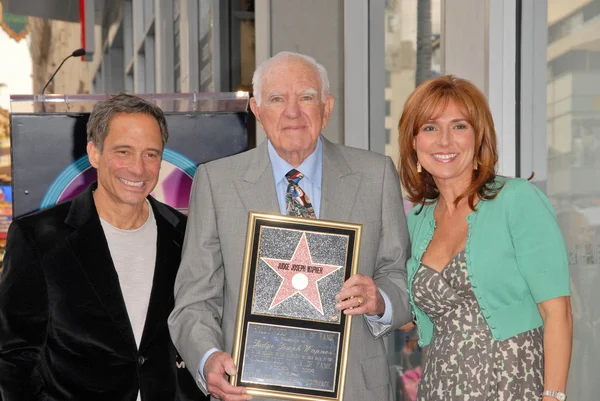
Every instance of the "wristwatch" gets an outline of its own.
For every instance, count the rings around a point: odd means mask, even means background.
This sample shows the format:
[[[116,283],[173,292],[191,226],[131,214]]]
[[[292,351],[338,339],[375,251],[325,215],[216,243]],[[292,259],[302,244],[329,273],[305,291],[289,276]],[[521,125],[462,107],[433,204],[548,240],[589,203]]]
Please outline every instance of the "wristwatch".
[[[567,397],[565,393],[557,391],[549,390],[545,390],[542,394],[542,396],[549,396],[554,398],[560,401],[566,401]]]

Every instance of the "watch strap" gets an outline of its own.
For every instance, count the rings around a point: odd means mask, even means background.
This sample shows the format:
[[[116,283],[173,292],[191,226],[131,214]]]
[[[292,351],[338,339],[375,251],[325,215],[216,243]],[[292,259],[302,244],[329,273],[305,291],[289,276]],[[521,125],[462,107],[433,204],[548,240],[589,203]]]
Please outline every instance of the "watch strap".
[[[552,397],[560,401],[566,401],[566,394],[562,392],[558,391],[550,390],[544,390],[542,394],[542,396],[547,396]]]

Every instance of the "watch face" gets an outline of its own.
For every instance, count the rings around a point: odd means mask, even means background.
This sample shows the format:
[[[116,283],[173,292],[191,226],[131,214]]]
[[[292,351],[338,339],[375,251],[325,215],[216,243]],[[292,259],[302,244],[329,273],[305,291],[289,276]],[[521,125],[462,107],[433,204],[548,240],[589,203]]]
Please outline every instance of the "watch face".
[[[559,401],[566,401],[566,395],[562,393],[557,396],[557,397]]]

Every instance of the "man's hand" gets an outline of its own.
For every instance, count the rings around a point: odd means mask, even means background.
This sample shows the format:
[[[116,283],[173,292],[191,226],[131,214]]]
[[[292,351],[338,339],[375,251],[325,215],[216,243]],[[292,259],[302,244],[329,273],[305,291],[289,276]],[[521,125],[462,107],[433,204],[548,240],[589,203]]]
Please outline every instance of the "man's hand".
[[[381,314],[385,312],[385,303],[372,278],[361,274],[355,274],[346,281],[343,285],[340,293],[335,296],[335,300],[339,302],[336,305],[336,309],[341,310],[347,315],[356,315],[365,314],[373,316]]]
[[[237,374],[237,369],[230,355],[225,352],[218,351],[210,355],[207,360],[204,367],[204,374],[207,384],[207,389],[214,397],[224,401],[243,401],[253,399],[250,395],[246,394],[246,388],[233,386],[226,380],[225,375],[233,376]]]

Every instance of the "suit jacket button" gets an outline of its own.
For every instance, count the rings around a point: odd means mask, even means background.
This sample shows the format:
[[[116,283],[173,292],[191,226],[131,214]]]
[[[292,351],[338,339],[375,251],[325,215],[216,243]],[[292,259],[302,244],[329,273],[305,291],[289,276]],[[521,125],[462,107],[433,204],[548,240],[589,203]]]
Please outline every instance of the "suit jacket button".
[[[145,363],[146,359],[145,357],[141,356],[139,356],[138,361],[139,365],[143,365]]]

